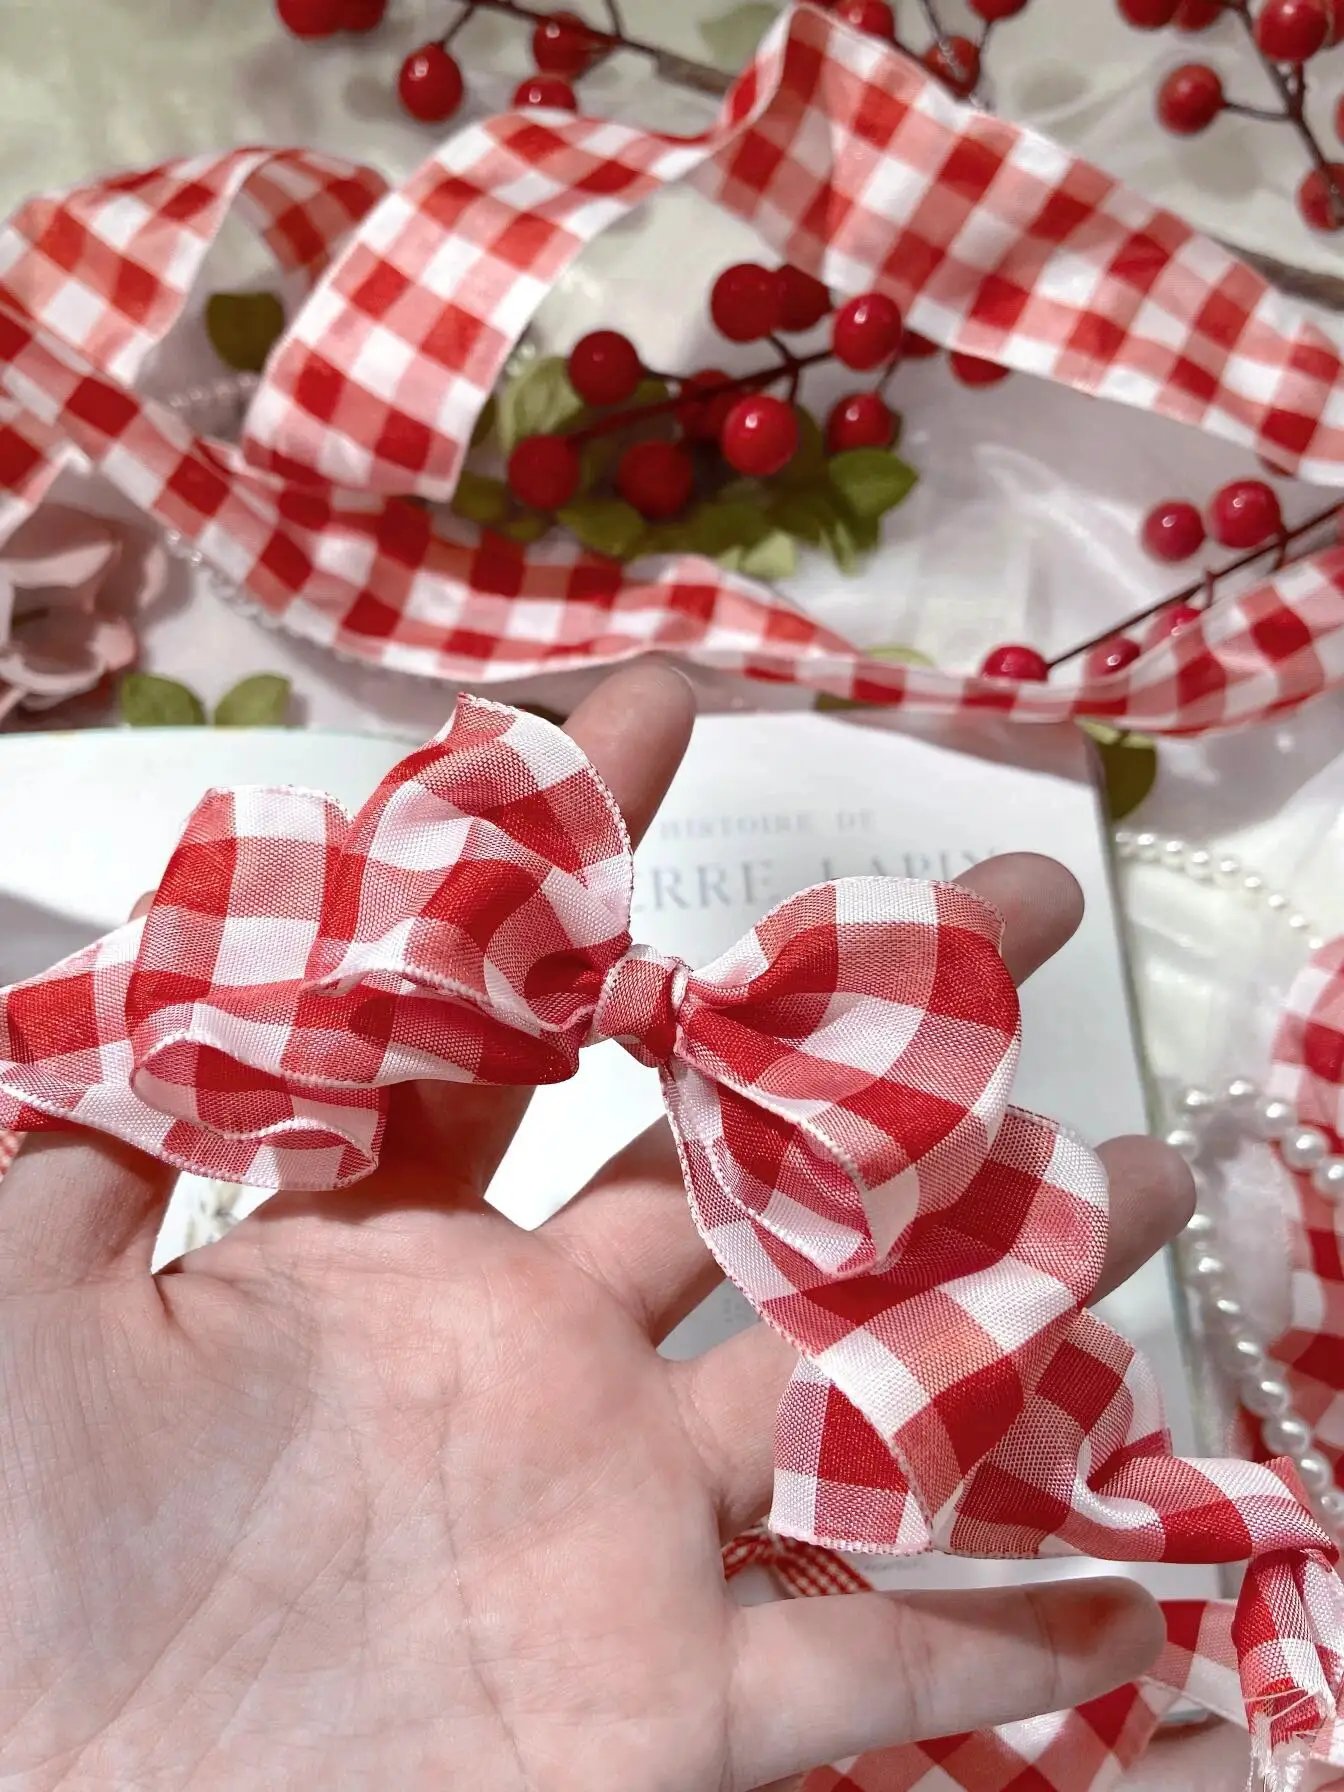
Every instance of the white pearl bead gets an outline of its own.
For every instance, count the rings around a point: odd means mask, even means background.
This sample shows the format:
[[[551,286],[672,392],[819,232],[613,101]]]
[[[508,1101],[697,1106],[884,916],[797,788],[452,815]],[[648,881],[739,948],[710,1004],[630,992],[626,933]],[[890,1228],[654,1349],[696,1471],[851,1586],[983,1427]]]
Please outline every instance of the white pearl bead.
[[[1242,874],[1241,862],[1233,856],[1224,856],[1217,860],[1215,866],[1215,879],[1220,885],[1230,886],[1236,883]]]
[[[1164,1139],[1166,1145],[1188,1160],[1193,1160],[1199,1153],[1201,1146],[1200,1136],[1188,1127],[1175,1127],[1167,1132]]]
[[[1291,1403],[1291,1390],[1277,1375],[1262,1375],[1247,1378],[1241,1389],[1241,1404],[1256,1417],[1271,1418],[1287,1412]]]
[[[1212,855],[1206,850],[1198,849],[1187,853],[1185,867],[1188,875],[1193,879],[1200,882],[1207,881],[1212,877],[1213,869]]]
[[[1135,838],[1133,831],[1124,827],[1117,827],[1114,833],[1114,837],[1117,847],[1123,850],[1133,846]]]
[[[1286,1455],[1292,1457],[1299,1457],[1310,1449],[1313,1439],[1312,1429],[1305,1420],[1295,1413],[1290,1412],[1267,1420],[1262,1428],[1262,1436],[1266,1449],[1273,1455]]]
[[[1327,1525],[1332,1528],[1337,1529],[1344,1525],[1344,1492],[1334,1489],[1321,1494],[1317,1502],[1320,1514]]]
[[[1227,1265],[1223,1260],[1211,1251],[1205,1250],[1196,1256],[1190,1264],[1189,1273],[1192,1279],[1206,1283],[1215,1283],[1227,1274]]]
[[[1182,1090],[1177,1097],[1175,1105],[1177,1111],[1185,1120],[1201,1120],[1209,1118],[1216,1110],[1218,1103],[1212,1091],[1199,1086],[1191,1085]]]
[[[1316,1164],[1312,1172],[1313,1187],[1328,1201],[1337,1202],[1344,1200],[1344,1156],[1328,1155]]]
[[[1215,1231],[1215,1224],[1209,1213],[1197,1211],[1191,1215],[1181,1235],[1182,1240],[1191,1244],[1202,1243],[1212,1237]]]
[[[1280,1141],[1280,1150],[1286,1166],[1296,1171],[1310,1171],[1325,1158],[1328,1152],[1329,1142],[1325,1134],[1314,1127],[1303,1127],[1285,1134]]]
[[[1249,1078],[1239,1076],[1230,1079],[1225,1085],[1222,1093],[1223,1098],[1234,1111],[1245,1112],[1258,1100],[1260,1092],[1259,1087],[1255,1081]]]
[[[1271,892],[1265,899],[1267,908],[1272,912],[1281,912],[1289,907],[1289,898],[1281,892]]]
[[[1276,1097],[1265,1097],[1258,1102],[1254,1110],[1254,1126],[1260,1137],[1275,1142],[1297,1125],[1297,1115],[1291,1103]]]
[[[1186,848],[1186,843],[1178,838],[1171,838],[1164,842],[1161,850],[1163,862],[1170,867],[1178,869],[1183,865]]]
[[[1334,1481],[1333,1468],[1328,1459],[1316,1449],[1310,1449],[1296,1458],[1296,1465],[1299,1476],[1307,1492],[1312,1495],[1318,1496],[1330,1490]]]
[[[1252,899],[1257,899],[1263,892],[1265,888],[1265,883],[1263,878],[1257,874],[1252,873],[1245,876],[1242,881],[1242,889],[1245,894]]]
[[[1160,842],[1157,835],[1151,832],[1139,832],[1134,839],[1134,849],[1137,857],[1141,860],[1150,862],[1158,856]]]
[[[1287,924],[1290,930],[1297,933],[1304,933],[1309,932],[1311,925],[1309,918],[1300,913],[1294,913],[1289,916]]]
[[[1234,1374],[1248,1376],[1263,1375],[1268,1361],[1267,1354],[1258,1339],[1248,1333],[1232,1333],[1221,1341],[1220,1348]]]
[[[1245,1318],[1245,1311],[1241,1302],[1232,1295],[1220,1295],[1211,1302],[1209,1311],[1211,1317],[1221,1324],[1231,1326],[1239,1325]]]
[[[1323,950],[1327,942],[1323,936],[1317,935],[1312,935],[1307,939],[1306,944],[1308,951],[1314,954]]]

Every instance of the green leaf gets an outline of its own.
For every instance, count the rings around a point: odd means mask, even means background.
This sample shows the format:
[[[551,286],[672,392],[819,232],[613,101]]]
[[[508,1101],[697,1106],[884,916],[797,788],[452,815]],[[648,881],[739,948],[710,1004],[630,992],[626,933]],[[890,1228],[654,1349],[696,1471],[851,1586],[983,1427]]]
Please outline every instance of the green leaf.
[[[638,408],[667,402],[672,396],[671,388],[663,379],[652,377],[646,377],[641,381],[629,402],[629,408]]]
[[[290,679],[274,674],[259,674],[243,680],[222,697],[214,711],[213,722],[216,727],[283,727],[287,720],[292,687]]]
[[[215,293],[207,299],[204,322],[208,337],[217,354],[226,366],[239,371],[260,373],[285,326],[285,315],[280,299],[270,292]]]
[[[540,358],[532,362],[506,386],[499,400],[498,412],[501,446],[507,454],[522,440],[531,436],[557,432],[583,414],[585,406],[569,382],[566,358],[554,356]]]
[[[750,60],[762,39],[778,17],[778,8],[761,0],[749,0],[717,18],[703,22],[700,26],[701,36],[718,64],[736,71]]]
[[[490,444],[498,429],[499,417],[498,399],[491,395],[477,418],[470,444],[472,448],[481,448]]]
[[[730,502],[715,501],[701,504],[675,531],[675,546],[680,550],[718,559],[733,549],[749,550],[772,534],[771,524],[762,507],[743,500]]]
[[[891,450],[864,447],[839,454],[829,462],[828,477],[857,520],[878,520],[906,499],[918,481],[918,473]]]
[[[511,507],[508,491],[503,481],[463,470],[449,507],[455,515],[481,525],[496,525],[508,515]]]
[[[615,560],[625,560],[633,555],[643,540],[645,532],[644,520],[632,506],[620,499],[608,498],[584,498],[557,512],[557,520],[573,534],[585,548]]]
[[[1156,743],[1146,736],[1119,731],[1108,724],[1084,721],[1079,724],[1092,738],[1101,763],[1108,811],[1112,822],[1119,822],[1136,809],[1152,790],[1158,774]]]
[[[800,434],[799,447],[788,464],[778,476],[778,484],[789,488],[811,485],[825,474],[827,463],[826,445],[822,429],[816,418],[805,407],[797,406]]]
[[[133,671],[122,677],[118,691],[120,711],[125,722],[132,727],[184,727],[205,725],[206,715],[200,699],[186,685],[155,675]]]
[[[768,515],[770,522],[794,537],[816,548],[824,547],[829,533],[842,514],[839,501],[829,485],[823,483],[777,496],[769,506]]]
[[[797,547],[792,536],[781,530],[774,530],[753,546],[740,550],[740,569],[745,575],[767,582],[774,582],[788,578],[796,572],[798,563]]]
[[[534,512],[524,512],[494,526],[495,532],[520,545],[532,545],[548,534],[552,526],[552,519],[548,516]]]
[[[839,570],[847,576],[853,576],[859,569],[859,551],[851,523],[843,516],[837,516],[831,525],[826,529],[823,544],[831,554]]]

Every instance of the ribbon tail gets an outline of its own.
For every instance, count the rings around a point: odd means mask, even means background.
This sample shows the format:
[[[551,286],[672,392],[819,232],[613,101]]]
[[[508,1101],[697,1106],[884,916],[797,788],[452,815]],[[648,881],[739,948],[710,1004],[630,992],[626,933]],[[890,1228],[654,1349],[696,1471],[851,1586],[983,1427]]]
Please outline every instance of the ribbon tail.
[[[1318,1761],[1344,1767],[1344,1714],[1340,1713],[1344,1684],[1344,1584],[1324,1551],[1276,1551],[1250,1563],[1232,1626],[1255,1761],[1271,1792],[1295,1792],[1308,1763]]]

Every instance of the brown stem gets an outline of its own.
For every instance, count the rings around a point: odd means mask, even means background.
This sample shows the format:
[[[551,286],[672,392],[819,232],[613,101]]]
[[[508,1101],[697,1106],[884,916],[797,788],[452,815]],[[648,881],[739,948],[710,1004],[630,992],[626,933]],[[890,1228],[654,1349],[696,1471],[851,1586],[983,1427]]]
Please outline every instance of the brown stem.
[[[799,357],[780,344],[782,358],[779,364],[727,381],[703,395],[706,400],[732,394],[763,390],[780,380],[788,379],[795,394],[802,375],[809,368],[832,359],[832,350],[823,350]],[[567,439],[580,444],[614,432],[632,423],[674,413],[688,401],[685,394],[680,393],[667,399],[610,414],[570,433]]]
[[[1284,563],[1289,547],[1344,512],[1344,503],[1337,502],[1304,522],[1219,567],[1206,569],[1198,580],[1074,647],[1048,662],[1049,671],[1112,640],[1134,626],[1177,604],[1191,602],[1201,597],[1211,602],[1218,582],[1245,568],[1268,554],[1276,555],[1273,571],[1277,571]]]
[[[1307,86],[1304,66],[1298,64],[1292,74],[1286,74],[1283,68],[1262,52],[1255,35],[1255,23],[1248,0],[1223,0],[1225,10],[1235,13],[1248,35],[1253,50],[1282,99],[1285,119],[1292,125],[1323,179],[1333,221],[1336,226],[1344,225],[1344,193],[1318,140],[1305,115],[1305,105]]]
[[[653,63],[659,76],[669,82],[713,95],[723,95],[729,91],[736,77],[713,67],[676,54],[663,47],[631,36],[622,26],[619,6],[611,0],[604,0],[613,29],[605,32],[591,26],[586,27],[595,47],[606,53],[619,49],[643,56]],[[477,11],[491,11],[535,25],[551,18],[554,14],[548,9],[529,6],[522,0],[466,0],[467,17]]]

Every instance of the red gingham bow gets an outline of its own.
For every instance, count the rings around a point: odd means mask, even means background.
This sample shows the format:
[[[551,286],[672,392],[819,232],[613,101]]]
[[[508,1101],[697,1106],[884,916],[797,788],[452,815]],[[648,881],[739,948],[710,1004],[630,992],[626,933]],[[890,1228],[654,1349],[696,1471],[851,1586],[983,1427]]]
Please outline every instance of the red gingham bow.
[[[532,1085],[571,1077],[586,1042],[616,1037],[659,1072],[696,1222],[720,1266],[801,1356],[777,1420],[776,1532],[849,1549],[1023,1557],[1070,1551],[1120,1560],[1252,1561],[1236,1617],[1236,1642],[1252,1734],[1263,1758],[1332,1729],[1344,1670],[1344,1600],[1328,1541],[1302,1506],[1288,1466],[1173,1459],[1152,1374],[1130,1346],[1083,1309],[1097,1285],[1106,1245],[1107,1185],[1099,1161],[1078,1141],[1008,1103],[1020,1036],[1016,993],[998,951],[999,918],[959,886],[857,878],[792,896],[712,965],[698,972],[630,941],[633,855],[615,802],[569,737],[537,718],[465,697],[444,735],[401,762],[357,817],[311,791],[250,789],[210,793],[194,813],[147,916],[37,978],[0,993],[0,1128],[93,1125],[198,1173],[272,1187],[329,1188],[367,1173],[378,1161],[388,1085],[413,1079]]]
[[[915,329],[943,345],[1215,433],[1323,486],[1344,486],[1344,371],[1337,346],[1306,314],[1223,248],[1039,134],[958,103],[915,62],[829,13],[805,6],[782,15],[706,135],[688,142],[610,120],[507,114],[455,132],[399,190],[369,170],[300,150],[243,150],[119,177],[25,207],[0,234],[0,534],[32,508],[65,459],[85,456],[136,504],[185,537],[290,630],[367,662],[470,683],[672,651],[711,666],[860,699],[946,713],[996,710],[1030,722],[1106,716],[1154,734],[1230,727],[1286,710],[1344,680],[1344,546],[1329,547],[1228,598],[1117,674],[1021,685],[873,660],[763,587],[696,557],[625,568],[557,540],[530,550],[404,501],[450,499],[480,410],[541,298],[590,241],[668,185],[684,180],[755,228],[772,249],[844,294],[877,287],[901,304]],[[233,209],[259,229],[293,283],[312,288],[267,367],[239,447],[194,437],[179,414],[133,390],[149,353],[180,315],[210,247]]]

